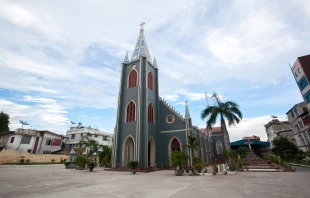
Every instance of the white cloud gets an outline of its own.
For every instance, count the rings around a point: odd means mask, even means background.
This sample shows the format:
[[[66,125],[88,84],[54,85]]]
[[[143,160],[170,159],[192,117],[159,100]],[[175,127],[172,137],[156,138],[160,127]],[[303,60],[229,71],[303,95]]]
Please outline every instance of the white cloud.
[[[232,127],[229,127],[228,129],[230,136],[231,141],[236,141],[241,139],[242,137],[255,135],[260,137],[262,141],[267,141],[267,136],[265,130],[264,125],[271,121],[272,119],[270,115],[265,115],[267,116],[262,116],[250,118],[243,118],[241,122],[237,125]],[[277,115],[279,120],[283,121],[288,119],[283,115]]]

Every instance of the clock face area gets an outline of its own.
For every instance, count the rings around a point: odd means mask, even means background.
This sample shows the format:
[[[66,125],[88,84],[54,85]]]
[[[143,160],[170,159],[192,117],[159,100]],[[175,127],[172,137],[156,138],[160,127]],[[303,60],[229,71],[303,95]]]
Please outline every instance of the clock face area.
[[[169,115],[166,117],[166,121],[168,124],[172,124],[174,121],[174,116],[173,115]]]

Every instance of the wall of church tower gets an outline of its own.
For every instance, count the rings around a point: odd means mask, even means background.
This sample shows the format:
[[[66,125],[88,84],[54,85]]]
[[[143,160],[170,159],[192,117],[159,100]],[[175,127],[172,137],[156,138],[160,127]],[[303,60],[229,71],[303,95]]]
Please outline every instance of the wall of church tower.
[[[141,168],[147,167],[151,164],[148,163],[149,147],[149,141],[151,136],[156,147],[158,142],[157,135],[159,130],[159,126],[158,122],[159,118],[158,95],[158,75],[157,69],[152,66],[147,60],[146,57],[140,57],[139,60],[128,64],[123,64],[122,69],[119,98],[117,124],[116,129],[115,152],[116,156],[114,160],[117,163],[121,163],[125,166],[123,157],[124,155],[124,140],[130,135],[134,141],[134,160],[139,161]],[[135,104],[135,121],[130,122],[126,122],[126,110],[127,104],[132,100]],[[137,86],[128,88],[129,75],[132,70],[137,71]],[[154,123],[148,123],[148,106],[151,101],[154,113]],[[152,72],[153,78],[153,88],[151,91],[147,86],[148,78],[147,80],[148,72]],[[152,157],[152,161],[156,161],[156,158]]]

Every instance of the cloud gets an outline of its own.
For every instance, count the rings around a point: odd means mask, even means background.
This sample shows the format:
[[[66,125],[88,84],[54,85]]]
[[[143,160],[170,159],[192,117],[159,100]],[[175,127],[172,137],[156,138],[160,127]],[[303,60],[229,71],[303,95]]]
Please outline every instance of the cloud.
[[[229,127],[228,130],[230,137],[231,141],[236,141],[241,139],[242,137],[255,135],[260,137],[262,141],[267,141],[267,136],[265,130],[264,125],[273,119],[269,116],[271,115],[265,115],[267,116],[262,116],[250,118],[243,118],[241,122],[237,125],[233,127]],[[281,120],[287,120],[285,115],[277,115],[280,121]]]
[[[24,96],[23,101],[32,103],[30,105],[22,104],[6,100],[0,99],[0,105],[3,111],[10,115],[10,130],[14,130],[21,127],[19,120],[25,120],[34,128],[43,130],[43,129],[52,131],[53,132],[60,132],[64,133],[68,126],[69,120],[67,117],[67,111],[63,107],[58,104],[56,100],[48,98],[41,98],[28,96]]]

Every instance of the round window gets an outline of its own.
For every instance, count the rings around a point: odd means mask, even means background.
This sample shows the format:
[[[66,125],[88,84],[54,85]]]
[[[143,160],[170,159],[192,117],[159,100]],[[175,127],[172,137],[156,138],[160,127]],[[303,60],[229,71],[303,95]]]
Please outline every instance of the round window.
[[[166,119],[166,122],[170,124],[174,122],[174,116],[172,115],[168,115]]]

